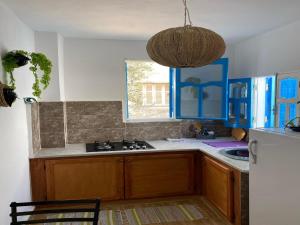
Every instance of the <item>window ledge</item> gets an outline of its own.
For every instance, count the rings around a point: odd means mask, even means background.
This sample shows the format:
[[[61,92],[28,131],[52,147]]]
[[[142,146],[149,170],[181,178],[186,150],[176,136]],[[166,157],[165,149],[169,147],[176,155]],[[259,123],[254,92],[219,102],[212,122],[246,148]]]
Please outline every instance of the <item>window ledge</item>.
[[[183,120],[179,119],[169,119],[165,118],[167,119],[126,119],[125,118],[124,123],[140,123],[155,122],[180,122]]]

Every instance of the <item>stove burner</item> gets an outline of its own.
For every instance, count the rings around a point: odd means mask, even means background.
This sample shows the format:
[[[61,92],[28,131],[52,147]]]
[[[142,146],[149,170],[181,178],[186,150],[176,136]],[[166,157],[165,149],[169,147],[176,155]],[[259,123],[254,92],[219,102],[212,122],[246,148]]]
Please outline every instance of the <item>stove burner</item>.
[[[110,142],[110,141],[105,142],[101,143],[97,141],[95,141],[94,144],[96,150],[101,151],[108,151],[114,148],[114,147]]]
[[[137,149],[137,150],[140,149],[145,149],[149,148],[149,144],[145,142],[146,141],[141,141],[135,140],[133,141],[123,140],[123,149],[127,149],[129,148],[130,150]],[[148,146],[146,145],[148,144]]]
[[[112,142],[108,141],[104,142],[95,141],[94,143],[90,143],[86,144],[86,151],[88,152],[107,151],[112,151],[139,150],[153,149],[153,147],[151,145],[144,141],[134,140],[124,140],[121,142]]]

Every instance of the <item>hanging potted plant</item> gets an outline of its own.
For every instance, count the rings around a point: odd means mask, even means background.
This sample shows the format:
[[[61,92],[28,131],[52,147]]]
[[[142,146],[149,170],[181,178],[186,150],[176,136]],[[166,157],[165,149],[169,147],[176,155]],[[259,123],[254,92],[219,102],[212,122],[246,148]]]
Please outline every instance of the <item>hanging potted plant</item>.
[[[15,79],[13,73],[14,69],[18,68],[25,65],[30,61],[31,66],[29,68],[32,72],[34,76],[35,81],[32,87],[33,91],[33,95],[39,98],[43,90],[47,88],[50,82],[50,76],[52,68],[52,64],[50,60],[42,53],[28,52],[21,50],[17,50],[6,53],[2,58],[2,63],[4,71],[8,73],[10,78],[9,85],[11,89],[16,89],[15,83]],[[40,85],[44,86],[41,89]],[[39,75],[39,73],[40,72],[43,74]]]
[[[5,107],[11,107],[12,103],[16,100],[17,96],[13,89],[7,85],[3,84],[0,81],[0,106]]]
[[[27,56],[27,52],[20,50],[15,50],[17,51],[13,51],[6,53],[2,59],[2,64],[5,71],[6,72],[10,75],[10,82],[9,84],[11,88],[15,89],[15,80],[13,74],[14,69],[18,68],[27,64],[30,59]]]

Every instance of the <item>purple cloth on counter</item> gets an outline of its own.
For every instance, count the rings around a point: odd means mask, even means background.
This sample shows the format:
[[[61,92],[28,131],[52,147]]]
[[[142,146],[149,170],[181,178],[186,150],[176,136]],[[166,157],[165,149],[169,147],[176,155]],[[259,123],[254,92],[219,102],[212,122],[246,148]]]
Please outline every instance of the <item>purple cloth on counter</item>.
[[[217,148],[222,148],[239,147],[244,147],[248,146],[248,143],[243,141],[203,141],[203,143],[211,146]]]

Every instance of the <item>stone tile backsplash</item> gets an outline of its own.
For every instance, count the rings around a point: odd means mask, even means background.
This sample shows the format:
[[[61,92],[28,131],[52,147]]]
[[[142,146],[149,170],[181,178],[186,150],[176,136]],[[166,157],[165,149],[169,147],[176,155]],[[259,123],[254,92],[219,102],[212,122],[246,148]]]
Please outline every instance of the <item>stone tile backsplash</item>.
[[[62,102],[40,102],[39,105],[40,127],[41,147],[43,148],[65,147],[65,136],[64,107],[64,103]]]
[[[153,122],[131,123],[126,123],[125,128],[125,139],[134,139],[155,140],[167,138],[179,138],[182,136],[181,133],[181,122],[177,122],[173,121],[175,122]]]
[[[193,121],[152,122],[135,122],[123,123],[122,101],[79,101],[75,102],[71,102],[43,102],[39,103],[40,130],[41,144],[42,148],[57,147],[63,147],[67,143],[71,144],[92,142],[96,140],[101,141],[111,140],[114,141],[119,141],[123,139],[137,139],[154,140],[168,138],[195,137],[194,133],[190,131],[190,127]],[[224,127],[223,122],[219,121],[203,121],[202,124],[209,129],[215,131],[217,136],[230,136],[231,129]]]
[[[102,101],[97,102],[66,102],[66,113],[67,139],[67,143],[82,143],[89,142],[97,140],[101,141],[110,140],[122,140],[124,136],[125,128],[125,124],[123,123],[122,112],[122,102],[116,101]]]

